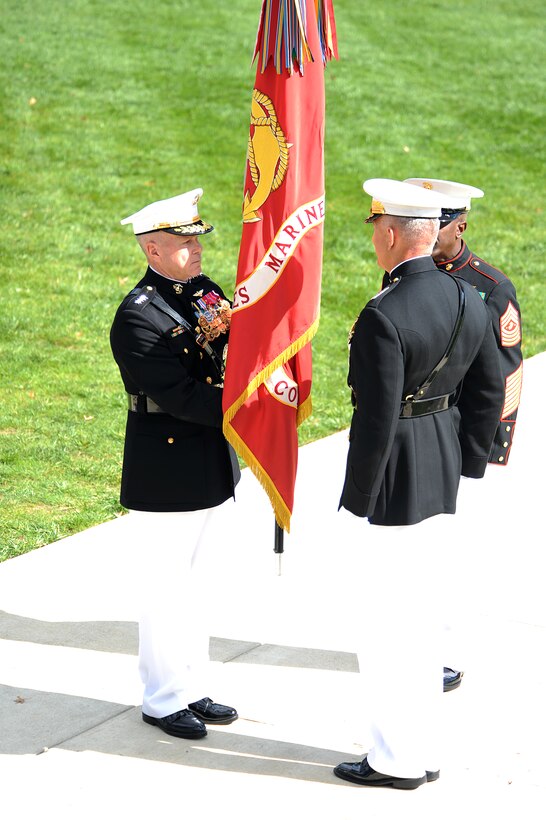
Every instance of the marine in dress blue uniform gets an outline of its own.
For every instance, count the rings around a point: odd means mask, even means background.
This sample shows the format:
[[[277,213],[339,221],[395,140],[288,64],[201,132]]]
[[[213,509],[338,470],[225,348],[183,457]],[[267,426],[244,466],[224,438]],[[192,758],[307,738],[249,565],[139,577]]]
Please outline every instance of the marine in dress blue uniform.
[[[439,235],[432,256],[438,268],[465,280],[475,288],[485,302],[490,313],[498,351],[500,365],[505,387],[504,401],[488,461],[492,464],[506,466],[509,460],[515,431],[523,377],[523,357],[521,347],[522,333],[521,312],[514,284],[505,274],[471,251],[462,237],[467,228],[467,215],[471,208],[471,199],[483,197],[483,190],[465,184],[451,181],[422,178],[413,178],[405,181],[426,186],[449,197],[449,207],[442,210]]]
[[[132,536],[143,557],[139,643],[139,665],[144,687],[142,719],[174,736],[196,739],[206,735],[205,723],[230,723],[238,717],[235,709],[216,703],[205,693],[209,637],[205,630],[203,608],[199,606],[200,588],[195,572],[213,510],[233,496],[240,474],[236,456],[222,434],[222,386],[232,307],[219,286],[202,273],[200,237],[214,229],[199,216],[198,203],[203,190],[198,189],[154,203],[121,221],[130,224],[148,263],[145,274],[119,306],[110,333],[111,346],[126,391],[128,406],[121,484],[121,503],[131,510]]]
[[[350,342],[349,382],[354,406],[345,480],[339,505],[376,526],[378,538],[369,545],[363,537],[362,600],[359,659],[369,691],[364,701],[371,714],[373,745],[363,761],[337,765],[335,775],[361,785],[413,789],[439,776],[435,734],[442,689],[437,634],[441,628],[435,599],[439,585],[435,572],[443,548],[436,525],[431,534],[427,524],[433,517],[454,514],[460,475],[480,478],[484,474],[502,403],[502,384],[495,341],[488,313],[475,288],[438,270],[431,257],[444,199],[440,194],[402,182],[381,179],[364,182],[364,188],[372,197],[373,242],[379,265],[390,273],[387,286],[366,305],[355,324]],[[409,682],[401,688],[397,669],[412,669]]]

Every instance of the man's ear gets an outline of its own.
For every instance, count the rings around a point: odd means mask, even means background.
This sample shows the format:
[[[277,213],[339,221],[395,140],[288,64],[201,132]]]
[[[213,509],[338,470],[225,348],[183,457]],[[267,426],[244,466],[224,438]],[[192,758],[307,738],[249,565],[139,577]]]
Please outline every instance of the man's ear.
[[[146,254],[150,257],[159,257],[159,250],[157,242],[153,239],[149,239],[146,245]]]
[[[387,239],[389,251],[394,246],[395,240],[395,232],[394,230],[390,225],[387,229]]]
[[[467,227],[467,222],[465,221],[461,221],[457,223],[456,238],[459,238],[465,231]]]

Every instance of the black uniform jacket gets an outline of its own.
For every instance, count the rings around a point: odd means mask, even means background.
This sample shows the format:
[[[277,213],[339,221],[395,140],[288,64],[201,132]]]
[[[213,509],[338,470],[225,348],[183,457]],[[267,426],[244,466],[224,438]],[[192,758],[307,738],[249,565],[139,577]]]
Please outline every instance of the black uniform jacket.
[[[485,302],[490,312],[500,359],[500,364],[505,386],[505,397],[489,459],[491,463],[506,465],[510,454],[516,422],[522,384],[523,360],[521,349],[521,315],[514,285],[504,274],[471,252],[463,241],[461,251],[452,259],[437,264],[439,268],[457,276],[473,285]]]
[[[367,304],[356,322],[350,348],[349,380],[356,404],[351,425],[346,477],[340,505],[378,525],[410,525],[440,513],[454,513],[460,474],[477,478],[484,474],[503,396],[497,350],[489,316],[482,300],[473,288],[462,282],[466,298],[464,323],[452,354],[431,387],[428,397],[445,395],[458,388],[460,393],[457,405],[436,413],[413,418],[400,418],[401,400],[416,391],[445,353],[457,317],[458,291],[455,280],[437,269],[430,256],[405,261],[393,271],[393,282]]]
[[[240,474],[236,457],[222,433],[222,377],[212,358],[196,343],[196,335],[160,310],[154,300],[157,292],[193,329],[198,326],[197,313],[208,311],[207,299],[212,301],[213,310],[225,296],[219,287],[203,274],[182,285],[159,275],[148,268],[146,275],[119,306],[111,330],[111,346],[127,393],[151,398],[164,413],[128,412],[121,484],[121,504],[131,509],[159,512],[200,510],[219,505],[232,495]],[[228,333],[222,331],[210,342],[221,362],[228,338]],[[139,401],[144,410],[146,402]]]

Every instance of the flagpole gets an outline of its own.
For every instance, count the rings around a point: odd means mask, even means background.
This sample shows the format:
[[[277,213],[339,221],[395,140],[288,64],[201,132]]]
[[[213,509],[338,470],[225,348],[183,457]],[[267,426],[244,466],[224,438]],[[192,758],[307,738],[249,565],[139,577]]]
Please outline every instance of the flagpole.
[[[281,573],[281,565],[282,555],[284,551],[284,530],[279,525],[275,518],[275,526],[274,549],[274,553],[278,556],[277,561],[277,573],[280,577]]]

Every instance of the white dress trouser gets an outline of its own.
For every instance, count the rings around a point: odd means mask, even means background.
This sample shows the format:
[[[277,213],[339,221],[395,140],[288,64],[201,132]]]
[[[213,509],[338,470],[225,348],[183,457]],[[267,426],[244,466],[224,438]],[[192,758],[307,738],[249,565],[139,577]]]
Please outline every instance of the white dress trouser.
[[[206,530],[214,510],[162,513],[130,511],[131,533],[140,562],[138,570],[139,598],[139,669],[144,686],[143,713],[159,718],[187,708],[188,704],[206,696],[206,675],[209,662],[209,638],[206,616],[205,589],[196,572]]]
[[[443,668],[440,640],[442,629],[441,599],[443,587],[441,573],[443,545],[439,535],[439,516],[409,527],[373,527],[373,536],[361,552],[362,565],[357,575],[363,580],[360,595],[362,616],[358,626],[358,653],[361,676],[365,691],[364,710],[369,716],[373,745],[368,754],[369,764],[378,772],[400,777],[414,778],[423,776],[426,770],[434,771],[439,768],[440,709],[443,687]],[[444,527],[449,528],[451,516],[441,516]]]

